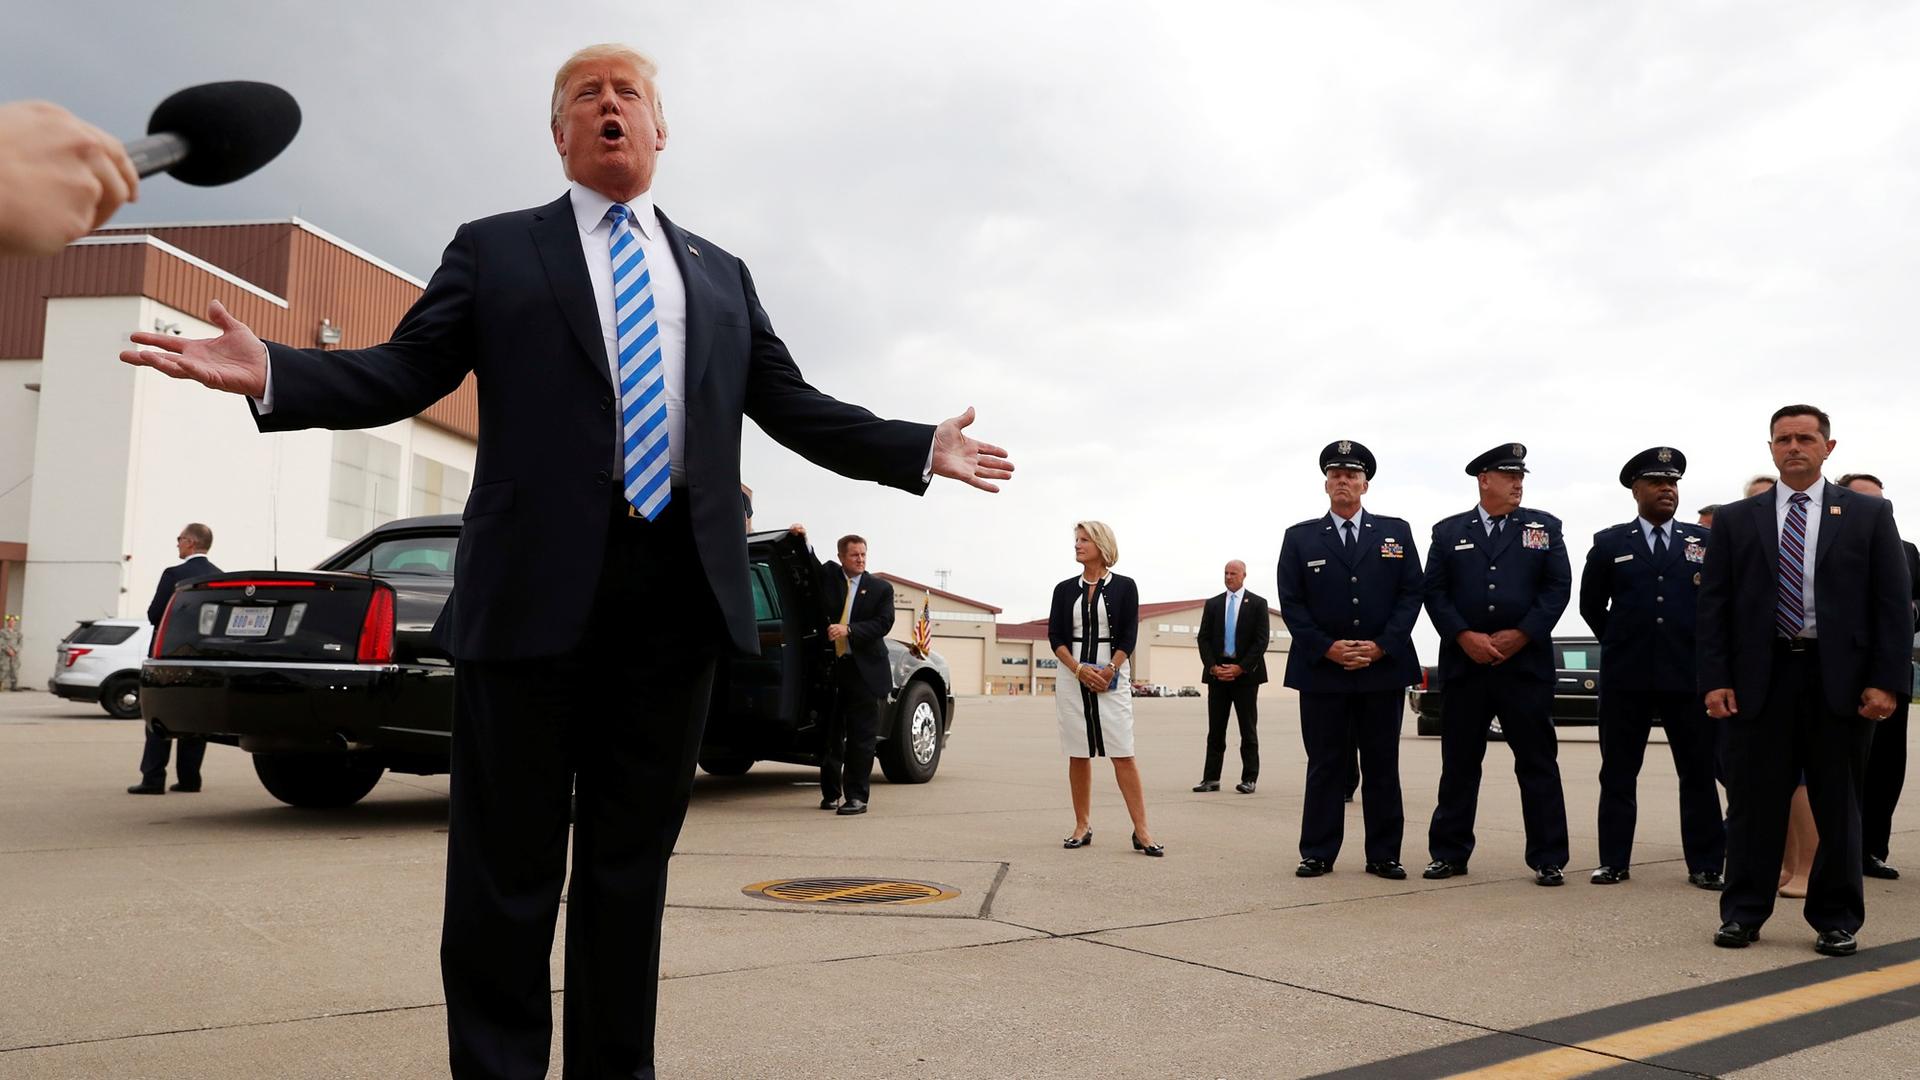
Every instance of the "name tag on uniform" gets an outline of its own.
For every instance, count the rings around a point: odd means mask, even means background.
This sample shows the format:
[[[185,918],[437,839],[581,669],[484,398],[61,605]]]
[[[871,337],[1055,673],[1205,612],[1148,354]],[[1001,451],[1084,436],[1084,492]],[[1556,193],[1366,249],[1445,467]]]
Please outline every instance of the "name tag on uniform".
[[[1618,556],[1614,559],[1614,563],[1622,563],[1630,561],[1635,557],[1631,553]]]
[[[1550,546],[1549,535],[1547,530],[1543,527],[1527,527],[1523,529],[1522,538],[1523,547],[1535,550],[1547,550]]]
[[[1471,540],[1462,540],[1456,544],[1453,550],[1458,551],[1472,550],[1475,546]]]
[[[1323,559],[1317,560],[1310,560],[1305,564],[1310,568],[1315,568],[1323,566],[1326,564],[1327,560]]]

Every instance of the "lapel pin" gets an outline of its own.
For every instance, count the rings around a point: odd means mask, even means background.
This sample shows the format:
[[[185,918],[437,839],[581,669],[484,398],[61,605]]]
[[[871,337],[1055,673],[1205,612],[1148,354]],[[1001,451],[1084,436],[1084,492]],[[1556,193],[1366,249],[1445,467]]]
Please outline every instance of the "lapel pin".
[[[1838,505],[1831,505],[1828,509],[1830,516],[1838,516],[1842,514],[1842,507]]]
[[[696,246],[690,241],[687,246],[689,254],[695,257],[700,257],[700,252]]]

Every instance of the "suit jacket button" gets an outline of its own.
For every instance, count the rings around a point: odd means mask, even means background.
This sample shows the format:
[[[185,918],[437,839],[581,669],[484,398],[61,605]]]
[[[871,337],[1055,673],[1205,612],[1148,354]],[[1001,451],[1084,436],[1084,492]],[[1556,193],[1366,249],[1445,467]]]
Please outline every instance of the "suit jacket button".
[[[1489,590],[1493,590],[1497,588],[1496,584],[1490,583],[1487,586]]]
[[[1656,596],[1656,602],[1660,603],[1664,603],[1664,596]]]
[[[1359,626],[1361,621],[1358,619],[1354,619],[1353,624],[1355,627]]]
[[[1356,597],[1352,599],[1352,603],[1356,605],[1360,604],[1360,598]]]
[[[1489,571],[1497,571],[1497,566],[1491,565],[1489,567]]]
[[[1494,605],[1488,605],[1487,611],[1494,612],[1496,609]]]
[[[1656,624],[1663,624],[1664,622],[1663,617],[1656,617]]]
[[[600,403],[603,411],[610,410],[612,399],[609,397],[603,396]]]
[[[610,475],[608,471],[603,469],[598,471],[595,475],[596,484],[603,485],[609,483]]]
[[[1350,577],[1350,583],[1356,583],[1357,585],[1358,580],[1357,576],[1353,576],[1355,577]]]
[[[1656,575],[1656,582],[1662,582],[1664,579],[1664,575]]]

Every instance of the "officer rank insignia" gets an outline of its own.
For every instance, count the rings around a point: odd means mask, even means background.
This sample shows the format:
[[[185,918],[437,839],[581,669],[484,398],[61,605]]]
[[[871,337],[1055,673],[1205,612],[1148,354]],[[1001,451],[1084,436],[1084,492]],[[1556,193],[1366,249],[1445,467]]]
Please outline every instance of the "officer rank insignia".
[[[1400,559],[1405,557],[1404,546],[1391,537],[1387,537],[1383,542],[1380,549],[1380,554],[1382,558]]]
[[[1549,534],[1546,528],[1542,525],[1531,523],[1523,528],[1522,539],[1523,546],[1528,549],[1537,550],[1547,550],[1550,546]]]
[[[1705,545],[1696,538],[1686,538],[1684,550],[1684,557],[1688,562],[1699,563],[1704,562]]]

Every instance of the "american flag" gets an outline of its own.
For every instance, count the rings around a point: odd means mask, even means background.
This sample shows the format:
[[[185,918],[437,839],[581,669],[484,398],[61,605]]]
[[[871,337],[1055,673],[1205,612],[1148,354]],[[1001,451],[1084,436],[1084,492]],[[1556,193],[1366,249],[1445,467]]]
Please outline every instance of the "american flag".
[[[930,596],[923,598],[923,605],[914,627],[913,638],[913,652],[924,659],[930,655],[931,628],[930,623]]]

